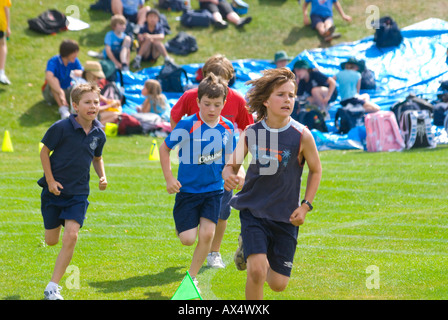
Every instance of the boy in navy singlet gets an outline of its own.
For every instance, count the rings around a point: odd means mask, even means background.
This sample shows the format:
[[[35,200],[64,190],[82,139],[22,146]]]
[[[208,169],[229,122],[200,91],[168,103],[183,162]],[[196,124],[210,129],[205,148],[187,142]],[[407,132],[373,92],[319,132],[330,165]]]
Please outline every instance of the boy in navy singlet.
[[[50,127],[42,139],[43,146],[40,154],[44,175],[37,183],[43,188],[41,196],[41,209],[44,222],[46,244],[52,246],[58,243],[62,226],[64,226],[63,243],[55,264],[54,271],[50,282],[44,292],[46,300],[63,300],[58,284],[70,263],[77,240],[79,230],[83,224],[89,203],[87,199],[89,194],[90,167],[92,163],[99,178],[99,190],[106,190],[107,182],[102,156],[102,152],[106,139],[101,123],[96,118],[99,111],[99,101],[100,89],[94,84],[80,84],[72,90],[71,95],[73,107],[77,113],[57,122]]]
[[[247,263],[239,270],[247,266],[246,300],[263,299],[263,285],[266,280],[273,291],[284,291],[289,281],[297,242],[298,226],[303,224],[306,215],[312,208],[311,204],[315,196],[321,177],[321,164],[313,136],[307,128],[290,117],[293,110],[297,87],[294,74],[287,68],[265,70],[262,77],[248,82],[252,86],[247,95],[249,111],[256,112],[260,121],[248,127],[241,136],[232,157],[226,165],[222,173],[226,190],[235,189],[239,183],[237,173],[248,152],[252,154],[252,160],[247,171],[243,189],[230,200],[231,207],[240,210],[241,234],[240,247],[237,251],[236,258],[242,252]],[[304,200],[299,205],[302,170],[306,161],[309,171]]]
[[[192,246],[198,236],[198,242],[194,252],[189,273],[197,285],[196,276],[209,252],[219,215],[224,182],[221,176],[222,170],[225,164],[225,156],[232,153],[235,142],[233,124],[220,115],[227,96],[227,82],[211,73],[206,78],[202,80],[198,88],[198,100],[199,112],[181,120],[160,147],[160,158],[162,169],[166,182],[168,194],[176,193],[176,198],[173,213],[177,234],[182,244]],[[170,163],[170,151],[179,144],[179,166],[177,180],[172,173]]]

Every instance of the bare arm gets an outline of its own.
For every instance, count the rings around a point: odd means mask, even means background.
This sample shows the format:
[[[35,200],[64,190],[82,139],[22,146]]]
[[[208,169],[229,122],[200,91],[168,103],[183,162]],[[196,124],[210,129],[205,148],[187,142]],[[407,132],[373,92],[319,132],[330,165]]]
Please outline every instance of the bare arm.
[[[40,154],[41,161],[48,188],[50,192],[56,195],[60,195],[61,191],[59,190],[63,189],[63,187],[57,180],[56,182],[52,173],[51,165],[49,156],[50,152],[50,151],[47,146],[43,145]]]
[[[318,186],[319,186],[322,174],[322,169],[320,160],[316,145],[313,137],[310,131],[306,127],[303,132],[301,150],[299,153],[299,161],[305,160],[309,169],[307,183],[304,198],[311,203],[312,203],[317,192]],[[305,220],[306,215],[310,208],[305,204],[296,209],[292,214],[290,218],[291,224],[298,226],[303,224]]]
[[[335,2],[334,4],[337,10],[343,19],[344,20],[349,22],[353,20],[352,19],[351,16],[345,14],[345,13],[342,7],[339,2]]]
[[[171,168],[170,154],[170,150],[164,142],[160,147],[159,150],[160,160],[161,166],[166,183],[166,188],[168,193],[170,194],[179,192],[182,186],[178,180],[173,176]]]
[[[303,16],[304,25],[309,25],[311,24],[308,14],[308,7],[309,3],[305,2],[304,2],[302,6]]]
[[[104,166],[104,162],[102,157],[101,156],[99,157],[94,157],[92,163],[95,170],[99,178],[99,189],[103,191],[104,190],[105,190],[107,186],[107,181]]]
[[[240,189],[244,183],[243,174],[241,170],[241,166],[247,154],[248,150],[245,141],[245,132],[241,133],[241,134],[237,145],[229,160],[226,164],[223,170],[222,175],[224,182],[224,188],[228,191],[235,189]]]

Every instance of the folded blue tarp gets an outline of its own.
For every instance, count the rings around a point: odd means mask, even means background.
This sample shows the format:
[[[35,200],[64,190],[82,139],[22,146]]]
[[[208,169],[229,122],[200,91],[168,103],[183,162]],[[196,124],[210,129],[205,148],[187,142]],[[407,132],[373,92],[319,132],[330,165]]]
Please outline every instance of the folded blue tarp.
[[[365,91],[371,96],[371,100],[380,106],[382,110],[389,110],[394,103],[404,100],[411,93],[422,95],[425,99],[434,100],[441,81],[448,79],[447,51],[448,45],[448,22],[431,18],[402,29],[403,41],[399,47],[387,48],[378,48],[373,41],[373,35],[358,41],[339,44],[329,48],[306,50],[297,55],[287,66],[291,68],[298,59],[306,59],[315,67],[328,76],[333,76],[340,71],[340,64],[352,56],[366,61],[366,66],[375,72],[377,86],[376,90]],[[312,131],[320,150],[335,149],[364,149],[365,130],[360,129],[345,135],[337,135],[334,131],[334,117],[340,101],[336,100],[330,111],[331,120],[326,123],[332,133],[323,133]],[[124,111],[131,114],[135,111],[136,106],[141,104],[145,98],[141,95],[141,90],[146,79],[155,79],[161,68],[161,66],[144,69],[136,73],[126,72],[124,76],[125,93],[127,100]],[[233,88],[244,96],[248,89],[244,82],[261,76],[261,70],[275,67],[270,60],[252,60],[246,59],[232,62],[236,72],[236,80]],[[190,84],[194,84],[195,71],[204,64],[182,65],[187,72]],[[182,93],[165,93],[172,107]],[[441,128],[434,128],[437,134]]]

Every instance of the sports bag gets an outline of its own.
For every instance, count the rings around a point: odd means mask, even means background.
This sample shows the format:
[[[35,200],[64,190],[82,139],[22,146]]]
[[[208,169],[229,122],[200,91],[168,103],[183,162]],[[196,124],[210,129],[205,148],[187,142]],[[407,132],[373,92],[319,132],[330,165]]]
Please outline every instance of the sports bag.
[[[183,68],[172,62],[166,61],[160,72],[156,78],[161,84],[162,91],[169,92],[184,92],[184,85],[188,83],[188,77],[187,73]]]
[[[298,114],[295,120],[308,127],[309,130],[316,129],[320,131],[321,132],[328,132],[328,129],[323,115],[320,111],[313,109],[309,110],[305,109],[301,109]]]
[[[408,110],[427,110],[431,115],[433,112],[433,105],[428,101],[422,98],[420,98],[414,95],[415,94],[411,94],[406,97],[406,99],[393,105],[391,109],[394,113],[398,122],[400,123],[401,121],[401,117],[404,112]]]
[[[379,112],[370,113],[365,116],[366,140],[366,147],[369,152],[396,151],[400,151],[404,149],[405,145],[399,129],[397,121],[393,112],[391,111],[377,111]]]
[[[143,131],[140,121],[138,120],[134,117],[128,114],[124,113],[123,113],[118,116],[118,134],[123,135],[141,134]]]
[[[436,126],[442,126],[444,125],[444,121],[446,117],[448,114],[448,102],[438,102],[434,107],[433,120],[433,124]]]
[[[362,105],[353,105],[349,103],[344,107],[340,107],[337,111],[335,117],[335,125],[338,130],[338,133],[344,134],[348,133],[351,129],[355,127],[364,125],[364,119],[365,111]]]
[[[181,17],[181,24],[185,26],[186,27],[209,27],[213,20],[213,17],[210,11],[206,10],[184,10],[184,11]]]
[[[421,148],[432,148],[436,147],[435,139],[434,134],[431,130],[432,125],[430,113],[426,110],[408,110],[403,113],[400,123],[400,128],[405,145],[406,149]]]
[[[372,70],[365,68],[361,74],[361,84],[360,89],[363,90],[374,90],[376,89],[375,74]]]
[[[399,46],[403,39],[401,32],[397,24],[390,16],[380,17],[379,24],[379,28],[375,32],[374,37],[374,41],[378,48]]]
[[[159,0],[158,2],[158,6],[163,9],[174,11],[182,11],[187,9],[187,7],[184,0]]]
[[[53,9],[49,9],[42,13],[37,17],[28,20],[29,29],[40,33],[47,34],[51,34],[56,33],[62,30],[67,30],[67,19],[65,15],[57,10]]]
[[[165,47],[168,52],[173,53],[179,55],[188,55],[189,53],[196,52],[198,48],[197,42],[195,37],[181,30],[174,38],[170,40],[165,43]]]

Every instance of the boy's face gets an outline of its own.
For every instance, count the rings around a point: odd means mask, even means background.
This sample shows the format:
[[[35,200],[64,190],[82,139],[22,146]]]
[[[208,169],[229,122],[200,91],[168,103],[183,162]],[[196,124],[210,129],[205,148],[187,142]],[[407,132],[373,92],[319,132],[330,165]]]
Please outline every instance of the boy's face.
[[[118,23],[115,25],[114,32],[119,33],[123,33],[126,29],[126,24],[120,23]]]
[[[217,98],[209,98],[209,97],[205,95],[203,96],[202,96],[201,100],[197,99],[198,106],[200,111],[200,114],[203,120],[208,123],[214,123],[219,117],[224,106],[225,102],[223,95]]]
[[[159,16],[158,18],[157,14],[151,14],[153,13],[149,14],[146,18],[146,21],[148,25],[148,26],[152,26],[152,27],[156,26],[156,25],[159,21]]]
[[[74,63],[78,55],[79,51],[75,51],[77,52],[74,52],[67,56],[68,61],[72,63]]]
[[[295,92],[295,84],[291,80],[275,88],[269,97],[267,101],[263,102],[267,109],[268,118],[273,116],[276,117],[289,117],[293,111],[296,93]]]
[[[83,94],[79,102],[79,103],[72,102],[73,107],[77,113],[79,118],[85,121],[90,122],[94,120],[97,116],[99,111],[100,100],[98,94],[94,92],[88,92]]]

